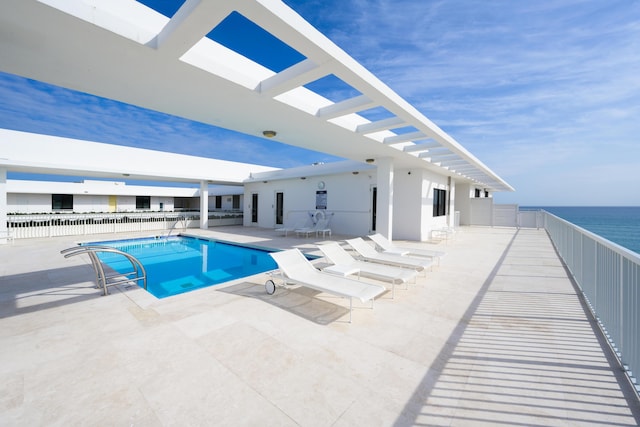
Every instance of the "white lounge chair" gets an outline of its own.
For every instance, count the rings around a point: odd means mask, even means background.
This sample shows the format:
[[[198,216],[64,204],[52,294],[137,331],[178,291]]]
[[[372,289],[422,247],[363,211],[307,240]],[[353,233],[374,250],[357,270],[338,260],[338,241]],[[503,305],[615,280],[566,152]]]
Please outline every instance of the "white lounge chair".
[[[440,258],[443,257],[446,253],[442,251],[429,250],[425,249],[420,249],[408,247],[400,247],[395,245],[385,237],[378,233],[368,236],[384,253],[400,255],[418,256],[437,259],[439,265]]]
[[[346,240],[346,241],[365,261],[374,262],[414,269],[418,271],[423,271],[432,266],[432,260],[421,258],[413,258],[408,256],[388,254],[379,252],[361,238]]]
[[[432,229],[431,234],[432,238],[434,239],[445,240],[445,242],[449,240],[450,238],[454,238],[456,234],[456,230],[455,228],[447,227],[441,227],[443,228]]]
[[[336,242],[333,242],[317,246],[328,261],[334,265],[322,269],[324,271],[345,276],[356,274],[359,276],[364,276],[379,280],[388,281],[392,284],[392,299],[395,295],[395,285],[398,283],[407,283],[410,279],[416,280],[417,272],[413,269],[400,268],[395,266],[372,263],[355,259]]]
[[[299,228],[295,230],[295,231],[298,236],[302,234],[306,237],[314,233],[318,236],[321,232],[323,234],[323,238],[327,233],[331,236],[331,230],[328,226],[329,220],[324,218],[318,220],[314,226],[308,227]]]
[[[332,233],[331,228],[329,228],[329,226],[330,218],[325,219],[319,220],[315,227],[316,236],[319,236],[321,232],[323,237],[328,233],[330,237]]]
[[[294,232],[298,229],[306,228],[310,222],[310,221],[311,220],[307,219],[306,220],[302,220],[298,221],[295,225],[291,226],[287,226],[283,225],[283,226],[275,229],[275,231],[280,233],[284,233],[285,238],[286,237],[288,232]]]
[[[352,312],[352,302],[353,298],[357,298],[362,302],[371,301],[373,306],[373,299],[387,290],[384,286],[362,282],[357,280],[337,276],[329,273],[325,273],[318,270],[305,257],[297,248],[283,251],[270,253],[270,256],[277,262],[282,279],[285,284],[289,283],[296,284],[323,292],[342,297],[349,298],[350,305],[349,312],[349,321],[351,324]],[[268,294],[272,294],[275,290],[275,284],[271,279],[264,284]]]

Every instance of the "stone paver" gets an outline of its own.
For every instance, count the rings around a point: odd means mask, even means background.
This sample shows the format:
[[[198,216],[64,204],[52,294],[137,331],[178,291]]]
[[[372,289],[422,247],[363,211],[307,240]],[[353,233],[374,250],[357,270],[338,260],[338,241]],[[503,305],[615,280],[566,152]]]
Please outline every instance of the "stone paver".
[[[397,288],[395,300],[387,293],[377,300],[373,310],[364,304],[355,306],[352,325],[348,323],[348,301],[301,288],[279,289],[274,296],[265,295],[263,275],[158,301],[140,289],[117,291],[104,298],[93,286],[93,273],[85,258],[64,259],[58,252],[80,239],[68,238],[21,240],[0,247],[0,425],[278,425],[330,426],[421,425],[633,426],[640,422],[637,398],[624,382],[603,341],[598,336],[544,230],[463,228],[456,238],[439,244],[408,242],[402,243],[447,251],[440,265],[406,289]],[[278,248],[296,247],[312,251],[316,238],[279,237],[271,230],[237,227],[224,227],[191,233]]]

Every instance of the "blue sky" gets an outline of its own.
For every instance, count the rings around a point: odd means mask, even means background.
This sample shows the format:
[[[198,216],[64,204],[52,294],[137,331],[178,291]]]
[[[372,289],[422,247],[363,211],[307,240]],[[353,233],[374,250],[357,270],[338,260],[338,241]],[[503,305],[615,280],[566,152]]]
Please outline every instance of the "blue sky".
[[[640,0],[545,1],[535,2],[514,1],[346,0],[286,0],[285,2],[516,188],[516,193],[497,193],[496,202],[526,205],[640,205],[640,39]],[[0,127],[148,148],[284,167],[337,160],[325,154],[302,150],[71,91],[0,73]],[[285,62],[271,65],[275,70],[292,59],[284,48],[277,57]],[[326,81],[317,85],[320,90],[341,92]],[[211,37],[222,37],[235,26],[231,25]]]

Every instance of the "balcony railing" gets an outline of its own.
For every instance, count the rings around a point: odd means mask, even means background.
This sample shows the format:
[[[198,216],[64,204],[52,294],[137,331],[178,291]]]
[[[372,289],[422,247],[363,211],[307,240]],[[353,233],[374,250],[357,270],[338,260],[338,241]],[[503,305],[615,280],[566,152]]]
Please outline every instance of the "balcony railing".
[[[547,212],[543,211],[543,223],[556,249],[568,268],[620,362],[637,391],[640,392],[640,386],[637,382],[638,372],[640,368],[640,255]]]
[[[59,213],[37,214],[11,214],[7,216],[8,233],[15,239],[35,238],[112,233],[150,231],[195,228],[199,227],[200,212],[120,212],[118,213]],[[242,212],[213,211],[209,213],[209,226],[242,224]]]

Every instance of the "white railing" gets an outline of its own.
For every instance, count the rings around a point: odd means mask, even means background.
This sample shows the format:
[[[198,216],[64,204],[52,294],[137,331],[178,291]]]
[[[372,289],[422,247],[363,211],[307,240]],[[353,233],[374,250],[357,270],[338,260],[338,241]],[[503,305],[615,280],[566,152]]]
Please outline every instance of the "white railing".
[[[61,213],[39,214],[7,215],[8,233],[15,239],[38,238],[63,236],[150,231],[195,228],[199,227],[200,212],[123,212],[119,213]],[[242,224],[242,213],[213,211],[209,215],[209,226]]]
[[[565,263],[583,294],[592,312],[610,343],[620,362],[638,392],[640,387],[636,380],[640,369],[640,255],[547,212],[542,211],[544,226],[559,254]]]

